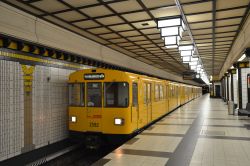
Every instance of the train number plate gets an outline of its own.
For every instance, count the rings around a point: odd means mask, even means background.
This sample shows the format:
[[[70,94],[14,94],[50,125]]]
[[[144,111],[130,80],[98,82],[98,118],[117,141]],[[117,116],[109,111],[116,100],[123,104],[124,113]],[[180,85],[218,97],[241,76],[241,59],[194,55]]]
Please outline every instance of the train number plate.
[[[91,127],[99,127],[99,123],[94,122],[90,122],[89,125]]]

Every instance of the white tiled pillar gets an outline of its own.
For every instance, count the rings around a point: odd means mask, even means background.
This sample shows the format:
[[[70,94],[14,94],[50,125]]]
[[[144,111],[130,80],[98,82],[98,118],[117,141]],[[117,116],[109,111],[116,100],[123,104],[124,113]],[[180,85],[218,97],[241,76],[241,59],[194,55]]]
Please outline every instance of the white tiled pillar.
[[[228,86],[229,90],[228,99],[230,102],[232,100],[231,97],[231,85],[232,87],[231,82],[231,73],[230,76],[228,78],[228,82],[229,88]]]
[[[242,85],[242,93],[241,91],[242,95],[242,108],[244,109],[246,108],[247,100],[248,102],[247,89],[247,74],[250,74],[250,68],[241,68],[241,73],[242,83],[241,81]]]
[[[238,78],[237,73],[238,73],[236,70],[236,74],[233,74],[233,82],[234,96],[234,103],[237,104],[238,102],[238,80],[237,76]]]

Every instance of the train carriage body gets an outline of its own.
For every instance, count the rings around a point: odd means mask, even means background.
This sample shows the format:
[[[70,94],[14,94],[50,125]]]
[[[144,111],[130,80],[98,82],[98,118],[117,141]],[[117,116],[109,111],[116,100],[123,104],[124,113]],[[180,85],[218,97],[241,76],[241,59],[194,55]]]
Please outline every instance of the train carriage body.
[[[120,134],[129,135],[142,128],[183,104],[201,95],[200,87],[196,87],[169,81],[121,71],[105,69],[87,69],[72,73],[69,78],[69,130],[74,132],[83,133]]]

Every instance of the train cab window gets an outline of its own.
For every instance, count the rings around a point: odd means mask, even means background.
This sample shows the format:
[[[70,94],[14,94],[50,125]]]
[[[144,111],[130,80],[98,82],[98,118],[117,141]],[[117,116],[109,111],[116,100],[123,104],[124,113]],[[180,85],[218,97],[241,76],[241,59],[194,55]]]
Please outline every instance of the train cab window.
[[[104,107],[128,107],[129,95],[129,87],[128,83],[124,82],[107,82],[105,83],[104,84],[104,97],[105,95],[104,102]]]
[[[90,107],[101,107],[102,105],[102,84],[100,83],[87,83],[87,106]]]
[[[84,106],[84,84],[69,84],[69,105],[72,106]]]
[[[133,107],[139,106],[138,105],[138,84],[137,83],[133,83],[133,90],[132,88],[133,94],[132,93],[133,96]]]

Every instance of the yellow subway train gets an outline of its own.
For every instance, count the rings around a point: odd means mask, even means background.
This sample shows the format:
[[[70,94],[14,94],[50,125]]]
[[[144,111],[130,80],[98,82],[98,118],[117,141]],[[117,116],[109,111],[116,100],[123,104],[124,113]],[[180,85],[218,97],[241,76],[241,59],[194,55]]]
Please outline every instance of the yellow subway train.
[[[98,68],[96,69],[87,69],[74,72],[69,77],[69,106],[68,110],[69,116],[69,130],[72,135],[88,135],[87,139],[90,142],[95,142],[97,135],[131,135],[169,112],[191,100],[202,95],[202,88],[198,87],[170,81],[122,71]]]

